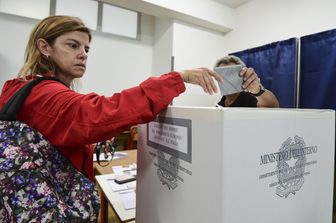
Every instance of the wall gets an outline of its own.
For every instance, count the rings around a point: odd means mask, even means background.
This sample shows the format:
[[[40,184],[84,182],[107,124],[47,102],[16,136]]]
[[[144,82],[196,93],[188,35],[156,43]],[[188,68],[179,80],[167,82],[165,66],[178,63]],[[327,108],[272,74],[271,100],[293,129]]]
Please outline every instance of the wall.
[[[8,15],[0,13],[0,30],[2,30],[1,34],[0,49],[0,88],[2,88],[3,83],[8,79],[14,78],[17,74],[23,63],[24,59],[24,53],[26,44],[28,41],[28,36],[30,32],[37,20]]]
[[[165,73],[170,72],[172,68],[172,56],[173,34],[173,29],[172,20],[170,19],[163,19],[156,17],[155,20],[155,29],[153,48],[153,73],[157,75]]]
[[[113,36],[108,34],[98,33],[94,33],[92,44],[91,44],[87,71],[82,81],[83,83],[83,92],[90,92],[92,91],[106,95],[110,95],[114,92],[118,92],[126,88],[137,86],[140,82],[153,75],[152,73],[153,39],[154,17],[146,15],[141,15],[140,40],[136,40]]]
[[[217,59],[221,57],[225,54],[227,45],[224,34],[219,32],[213,31],[197,26],[176,21],[174,22],[173,47],[173,53],[175,60],[175,70],[182,70],[186,69],[204,67],[212,69]],[[214,106],[221,98],[219,94],[211,95],[205,94],[202,88],[198,86],[187,84],[187,91],[179,97],[174,99],[173,105],[203,106]]]
[[[175,70],[180,70],[202,66],[212,68],[218,58],[228,53],[258,46],[275,41],[301,36],[335,28],[336,15],[335,11],[336,1],[332,0],[323,0],[319,1],[309,0],[254,0],[236,9],[234,30],[226,34],[210,30],[196,25],[192,25],[178,21],[171,21],[166,24],[169,35],[165,41],[171,42],[169,46],[160,45],[160,31],[165,32],[165,28],[160,30],[161,25],[166,21],[156,22],[154,17],[142,14],[141,19],[141,31],[140,40],[133,40],[100,33],[93,33],[93,39],[89,56],[87,72],[83,79],[83,93],[94,91],[106,95],[136,85],[150,75],[158,75],[163,72],[170,70],[170,54],[175,57]],[[2,29],[0,47],[0,86],[5,80],[15,77],[23,62],[23,54],[29,33],[37,20],[18,17],[4,14],[0,14],[0,31]],[[209,96],[205,95],[200,87],[187,85],[187,91],[180,97],[174,100],[175,105],[212,106],[220,99],[219,95]]]
[[[336,0],[322,0],[318,1],[312,0],[253,0],[236,9],[236,20],[235,29],[227,34],[225,38],[225,41],[227,45],[227,53],[234,52],[262,45],[276,41],[287,39],[293,37],[298,37],[323,31],[336,28],[336,15],[335,11],[336,5]]]
[[[267,44],[275,41],[284,40],[293,37],[298,37],[323,31],[336,28],[336,15],[335,11],[336,5],[336,0],[323,0],[319,1],[309,0],[253,0],[241,6],[236,9],[234,30],[229,32],[225,35],[219,35],[212,32],[203,30],[198,27],[179,24],[175,25],[174,44],[175,68],[180,69],[185,69],[187,64],[189,67],[198,66],[212,67],[216,58],[234,52]],[[188,86],[187,92],[180,97],[174,100],[174,104],[181,105],[203,105],[212,106],[216,101],[216,96],[205,96],[197,86]]]
[[[192,24],[212,29],[218,31],[222,32],[226,32],[234,28],[234,9],[222,4],[221,5],[218,1],[208,0],[138,0],[128,1],[122,0],[99,0],[101,1],[110,3],[110,4],[126,8],[146,14],[162,18],[172,18]]]
[[[82,79],[82,88],[81,92],[85,93],[94,91],[100,94],[109,95],[114,92],[137,85],[143,80],[152,75],[152,53],[154,17],[146,15],[141,15],[141,32],[139,40],[129,39],[101,33],[93,32],[93,38],[89,55],[87,70],[86,74]],[[24,53],[25,47],[31,30],[38,20],[31,19],[15,16],[0,13],[0,30],[4,30],[1,34],[0,51],[0,89],[7,79],[14,78],[19,70],[23,63]]]

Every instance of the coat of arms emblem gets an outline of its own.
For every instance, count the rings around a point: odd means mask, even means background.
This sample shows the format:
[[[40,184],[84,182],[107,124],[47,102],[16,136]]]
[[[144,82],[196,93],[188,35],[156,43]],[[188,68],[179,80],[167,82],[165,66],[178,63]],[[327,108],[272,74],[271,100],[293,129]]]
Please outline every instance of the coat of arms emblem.
[[[157,174],[159,178],[163,185],[165,185],[170,189],[174,189],[178,186],[177,182],[177,178],[179,162],[178,158],[174,156],[172,156],[168,159],[165,158],[165,154],[161,151],[158,151],[158,165]]]
[[[279,185],[277,187],[276,194],[282,197],[287,197],[290,193],[295,194],[302,186],[304,182],[304,177],[306,162],[306,156],[303,150],[306,146],[304,139],[296,135],[293,142],[292,138],[288,138],[282,145],[279,151],[279,153],[283,154],[283,159],[279,159],[277,162],[277,176]],[[294,166],[291,166],[287,163],[292,159],[296,159]]]

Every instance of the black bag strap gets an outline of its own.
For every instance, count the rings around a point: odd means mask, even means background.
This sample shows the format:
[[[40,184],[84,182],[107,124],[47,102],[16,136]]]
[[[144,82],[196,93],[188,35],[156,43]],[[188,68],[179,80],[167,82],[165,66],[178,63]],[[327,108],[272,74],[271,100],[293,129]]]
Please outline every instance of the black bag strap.
[[[31,89],[42,81],[45,80],[52,80],[60,82],[64,84],[64,83],[54,77],[37,77],[39,78],[33,80],[28,83],[14,94],[3,107],[0,111],[0,120],[5,121],[17,121],[17,114],[23,103],[31,91]]]

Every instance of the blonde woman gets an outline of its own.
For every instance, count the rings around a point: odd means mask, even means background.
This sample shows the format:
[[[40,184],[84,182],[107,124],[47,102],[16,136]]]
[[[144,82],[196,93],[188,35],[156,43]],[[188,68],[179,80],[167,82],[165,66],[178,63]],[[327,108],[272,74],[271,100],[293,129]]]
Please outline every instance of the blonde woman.
[[[40,21],[32,31],[26,49],[25,62],[19,73],[19,77],[12,80],[7,81],[3,87],[0,99],[0,109],[6,103],[11,96],[31,80],[41,76],[52,76],[58,78],[62,83],[51,80],[45,80],[33,88],[18,114],[18,119],[42,133],[72,164],[78,170],[84,173],[89,179],[94,180],[93,167],[93,149],[87,145],[110,139],[120,132],[134,125],[152,121],[158,113],[169,105],[174,98],[185,91],[185,82],[200,85],[206,93],[212,94],[217,91],[215,80],[222,81],[218,74],[204,68],[194,69],[164,74],[159,77],[150,77],[138,86],[113,94],[109,97],[101,96],[95,93],[85,94],[79,94],[70,88],[75,78],[80,78],[84,75],[90,48],[91,34],[89,30],[79,18],[67,16],[51,16]]]

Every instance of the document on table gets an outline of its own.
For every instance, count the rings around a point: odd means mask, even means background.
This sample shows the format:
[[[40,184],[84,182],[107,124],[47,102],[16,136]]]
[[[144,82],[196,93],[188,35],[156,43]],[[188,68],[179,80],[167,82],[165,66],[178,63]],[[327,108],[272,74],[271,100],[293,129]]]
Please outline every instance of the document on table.
[[[119,184],[115,182],[115,176],[112,177],[108,179],[107,180],[109,185],[114,192],[117,192],[125,190],[133,189],[133,191],[136,187],[136,181],[129,182],[127,183]]]
[[[107,179],[106,179],[113,192],[115,192],[119,197],[125,209],[126,210],[135,209],[136,205],[136,181],[129,182],[127,183],[119,184],[114,181],[117,174],[112,174],[110,175],[112,176]],[[125,175],[124,170],[123,172],[123,167],[119,166],[114,166],[117,167],[112,169],[120,174]]]
[[[112,166],[113,173],[116,175],[120,176],[128,174],[136,176],[136,173],[137,167],[135,163],[134,164],[130,164],[130,165],[125,167],[121,166]]]
[[[114,179],[108,179],[109,184],[114,192],[118,194],[123,205],[125,209],[126,210],[135,209],[136,207],[136,194],[135,189],[136,183],[135,181],[123,184],[118,184],[114,182]]]
[[[136,194],[134,189],[130,189],[132,190],[127,190],[121,191],[120,190],[119,195],[122,201],[123,205],[125,209],[126,210],[135,209],[136,207]]]
[[[128,188],[126,183],[124,184],[117,184],[114,180],[114,178],[110,178],[112,179],[108,179],[108,182],[111,188],[114,192],[122,191],[123,190],[127,190]]]

